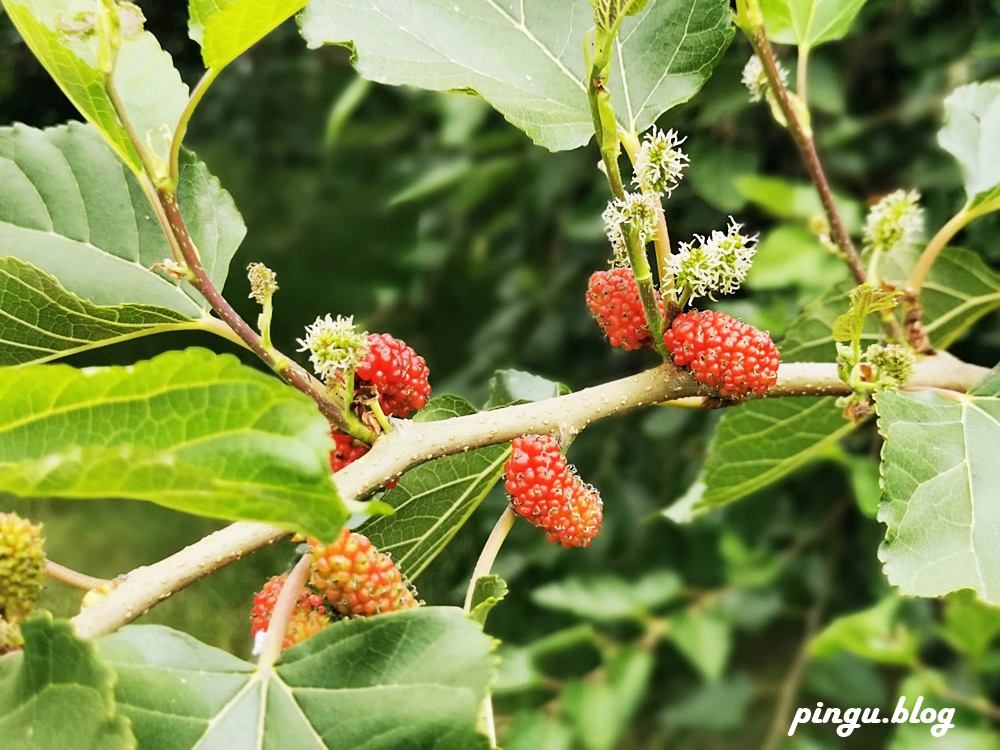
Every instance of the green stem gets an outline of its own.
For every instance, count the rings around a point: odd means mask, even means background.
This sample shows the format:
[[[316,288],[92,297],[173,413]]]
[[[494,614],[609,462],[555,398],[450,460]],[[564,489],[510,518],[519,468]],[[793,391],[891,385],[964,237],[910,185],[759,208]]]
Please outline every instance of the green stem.
[[[673,299],[674,282],[667,261],[671,254],[670,237],[660,196],[649,190],[643,190],[645,194],[653,197],[656,210],[657,225],[654,237],[654,246],[657,263],[657,279],[662,294],[670,292]],[[638,139],[634,134],[619,130],[619,138],[634,169],[641,147]]]
[[[808,102],[807,98],[809,46],[800,44],[798,48],[798,54],[796,80],[796,92],[803,105],[808,108]]]
[[[392,427],[381,407],[378,397],[376,396],[375,398],[368,402],[369,408],[370,408],[378,423],[386,433],[391,431]]]
[[[470,580],[463,608],[466,614],[470,614],[476,582],[482,577],[490,575],[496,557],[516,518],[516,514],[512,506],[508,505],[503,512],[496,523],[482,550]]]
[[[790,93],[782,81],[778,69],[776,59],[765,29],[761,23],[749,37],[755,52],[763,64],[766,76],[792,136],[801,153],[807,169],[816,187],[831,228],[834,239],[843,254],[845,260],[858,284],[864,284],[866,277],[859,255],[845,228],[817,152],[811,129],[804,125],[792,103]]]
[[[93,590],[110,583],[108,580],[92,577],[61,565],[50,560],[46,560],[46,572],[49,577],[75,587],[86,590]]]
[[[625,200],[625,191],[618,162],[619,148],[619,134],[617,121],[606,84],[613,50],[614,33],[597,28],[592,31],[592,42],[586,57],[592,61],[587,87],[594,127],[606,174],[614,197],[620,200]],[[667,361],[668,353],[662,339],[664,322],[657,303],[653,279],[645,249],[634,230],[625,230],[625,236],[630,264],[632,268],[654,348]]]
[[[940,254],[957,233],[976,217],[975,213],[969,210],[967,205],[955,215],[940,229],[926,246],[914,267],[909,282],[909,289],[915,298],[919,298],[922,288],[932,266]]]
[[[500,549],[515,521],[516,515],[512,506],[507,505],[490,534],[485,544],[472,574],[465,599],[463,610],[468,615],[471,611],[476,582],[482,577],[490,575],[494,563]],[[497,742],[491,695],[488,689],[481,712],[481,720],[490,742],[491,749],[497,747]]]
[[[166,187],[171,191],[175,190],[179,179],[179,151],[186,133],[187,127],[192,115],[202,98],[217,76],[219,71],[215,69],[208,69],[192,91],[188,101],[182,113],[172,136],[170,152],[168,157],[169,171],[169,182]]]

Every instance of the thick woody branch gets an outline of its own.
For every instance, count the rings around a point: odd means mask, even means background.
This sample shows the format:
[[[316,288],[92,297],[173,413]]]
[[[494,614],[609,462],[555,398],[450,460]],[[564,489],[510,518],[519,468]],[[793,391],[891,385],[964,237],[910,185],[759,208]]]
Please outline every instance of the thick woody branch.
[[[370,452],[335,475],[340,496],[348,500],[359,499],[410,467],[426,461],[509,440],[528,433],[560,435],[578,432],[593,422],[648,405],[693,396],[711,396],[711,391],[694,381],[687,372],[666,364],[657,368],[560,397],[437,422],[395,422],[396,429],[380,438]],[[237,523],[210,535],[160,562],[131,571],[121,585],[98,604],[79,614],[73,621],[79,636],[90,637],[111,632],[141,615],[157,603],[208,574],[288,534],[283,530],[261,524]],[[768,391],[767,397],[847,395],[850,390],[838,379],[834,363],[795,363],[780,366],[778,383]],[[910,385],[965,392],[984,378],[989,371],[942,353],[919,361]]]

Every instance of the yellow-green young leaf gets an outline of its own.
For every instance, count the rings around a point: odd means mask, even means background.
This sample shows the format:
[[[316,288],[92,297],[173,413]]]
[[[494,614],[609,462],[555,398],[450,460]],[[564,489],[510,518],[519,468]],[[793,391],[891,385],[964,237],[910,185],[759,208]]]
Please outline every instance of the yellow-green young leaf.
[[[211,326],[209,317],[191,319],[168,309],[149,305],[131,304],[98,306],[81,299],[64,289],[56,279],[31,265],[16,258],[0,258],[0,305],[4,311],[0,318],[0,367],[45,362],[80,352],[155,333],[179,330],[205,329]]]
[[[77,639],[66,621],[54,622],[49,614],[27,620],[21,626],[25,642],[24,649],[0,658],[0,736],[4,750],[56,750],[67,748],[78,750],[135,750],[136,742],[127,718],[119,711],[114,699],[115,671],[99,659],[94,643]]]
[[[64,0],[1,0],[15,26],[35,55],[78,110],[103,136],[130,168],[138,175],[142,170],[138,156],[116,114],[106,91],[103,74],[97,69],[98,39],[78,40],[60,32],[60,18],[64,22],[83,6],[76,4],[70,9]],[[167,158],[170,148],[169,135],[173,133],[188,99],[188,89],[173,66],[171,59],[149,32],[142,32],[132,38],[124,38],[118,52],[113,77],[128,116],[143,144],[162,160]]]
[[[159,626],[130,626],[99,641],[100,654],[120,676],[115,690],[119,710],[130,718],[141,750],[171,750],[264,748],[306,750],[395,750],[399,748],[485,750],[490,743],[476,731],[478,712],[493,672],[492,640],[457,608],[423,607],[411,610],[337,622],[283,654],[273,669],[264,670],[178,632]]]
[[[302,9],[308,0],[189,0],[189,32],[191,37],[202,44],[202,56],[207,69],[221,70],[283,22]]]
[[[320,538],[335,538],[348,514],[331,480],[328,459],[332,443],[327,422],[310,399],[272,377],[242,365],[235,357],[191,349],[164,354],[133,366],[80,369],[62,365],[40,365],[0,370],[0,491],[20,496],[76,499],[119,498],[147,501],[194,514],[225,519],[265,522]]]
[[[431,90],[471,90],[482,96],[514,125],[527,133],[535,142],[554,151],[584,146],[593,136],[593,123],[584,81],[587,75],[582,50],[583,38],[594,22],[594,11],[588,0],[526,0],[516,3],[488,0],[408,0],[311,0],[302,15],[302,33],[312,48],[325,44],[344,44],[356,51],[358,72],[364,77],[380,83],[407,84]],[[633,133],[647,129],[666,110],[690,99],[701,87],[733,37],[729,0],[650,0],[639,14],[623,19],[608,87],[622,127]]]
[[[970,210],[987,203],[1000,205],[1000,80],[963,86],[957,89],[945,100],[946,122],[939,134],[939,143],[958,160],[965,176],[965,184]]]
[[[773,41],[784,44],[793,44],[811,48],[827,42],[842,38],[849,30],[852,22],[865,3],[865,0],[760,0],[768,34]]]
[[[864,328],[866,320],[872,313],[894,309],[902,295],[901,291],[888,291],[875,288],[869,284],[864,284],[852,290],[850,296],[850,309],[835,320],[832,329],[832,333],[834,341],[852,341],[859,340]]]
[[[1000,464],[996,461],[1000,435],[1000,379],[993,377],[973,392],[947,397],[931,392],[905,392],[889,389],[876,393],[879,429],[885,440],[882,455],[883,496],[878,519],[887,525],[886,538],[878,553],[888,578],[904,595],[939,596],[964,588],[974,589],[983,601],[1000,605]]]
[[[40,130],[21,125],[0,129],[0,248],[56,278],[67,291],[100,307],[128,303],[161,307],[189,318],[202,318],[208,314],[206,301],[188,283],[179,283],[151,269],[172,254],[148,199],[134,175],[125,168],[93,128],[76,122],[63,126]],[[230,261],[247,230],[229,195],[194,157],[182,151],[178,196],[181,210],[210,278],[219,289],[224,286]]]
[[[506,582],[497,575],[487,575],[476,580],[474,588],[469,617],[483,626],[490,611],[506,597],[508,590]]]

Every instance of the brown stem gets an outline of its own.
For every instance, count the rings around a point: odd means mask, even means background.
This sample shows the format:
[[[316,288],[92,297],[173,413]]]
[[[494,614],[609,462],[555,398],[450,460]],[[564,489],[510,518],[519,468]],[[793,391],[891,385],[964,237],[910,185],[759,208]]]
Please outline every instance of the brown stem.
[[[61,565],[50,560],[46,560],[46,571],[48,576],[54,579],[75,587],[86,590],[93,590],[110,583],[109,581],[84,574]]]
[[[336,474],[334,478],[341,498],[356,500],[418,463],[488,445],[500,444],[523,434],[540,433],[555,435],[580,431],[591,422],[645,406],[711,392],[693,380],[687,372],[666,364],[654,369],[555,398],[434,422],[418,423],[406,420],[395,423],[397,428],[379,439],[370,452]],[[89,638],[116,630],[177,591],[224,566],[287,535],[287,531],[262,524],[241,522],[231,525],[154,564],[131,571],[121,585],[99,603],[79,614],[73,621],[79,635]],[[777,385],[768,390],[768,397],[850,394],[850,389],[840,380],[834,363],[793,363],[780,366]],[[919,360],[910,383],[966,392],[978,384],[990,371],[942,353]]]
[[[176,239],[182,256],[191,276],[191,283],[204,297],[219,316],[253,352],[287,383],[311,397],[317,404],[324,416],[340,430],[369,444],[374,441],[375,434],[347,412],[346,407],[330,390],[298,365],[273,348],[265,346],[260,336],[235,310],[209,278],[184,223],[175,194],[164,189],[157,189],[157,196],[166,216],[170,230]]]
[[[751,39],[755,51],[762,62],[769,82],[788,125],[788,129],[802,154],[806,167],[815,185],[830,224],[834,240],[843,253],[846,261],[857,283],[865,283],[866,276],[858,253],[845,229],[819,158],[811,132],[802,122],[792,104],[788,89],[781,80],[773,49],[762,25],[754,34]]]

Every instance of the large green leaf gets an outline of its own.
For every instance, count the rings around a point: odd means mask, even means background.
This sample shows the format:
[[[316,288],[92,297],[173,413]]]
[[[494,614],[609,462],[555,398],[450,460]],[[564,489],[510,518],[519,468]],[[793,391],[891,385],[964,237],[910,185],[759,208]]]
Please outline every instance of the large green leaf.
[[[61,0],[1,0],[10,18],[33,52],[74,105],[103,135],[135,174],[141,173],[142,166],[124,128],[118,120],[104,86],[104,78],[97,68],[98,39],[94,37],[86,41],[72,40],[58,31],[60,22],[72,21],[75,13],[88,6]],[[162,50],[152,34],[144,31],[134,38],[125,38],[119,50],[113,76],[126,112],[140,140],[161,159],[166,160],[170,149],[169,140],[165,136],[174,132],[188,99],[188,89],[173,66],[170,56]]]
[[[485,447],[427,462],[405,473],[397,486],[385,494],[382,500],[396,510],[392,516],[372,517],[359,528],[381,552],[391,552],[395,561],[410,579],[415,579],[444,548],[483,500],[502,475],[504,463],[509,453],[509,444]],[[444,396],[432,400],[420,414],[422,421],[474,414],[477,410],[469,403],[455,396]]]
[[[222,69],[279,25],[304,7],[308,0],[190,0],[189,7],[190,18],[189,29],[191,37],[202,44],[202,57],[207,68],[218,70]]]
[[[267,522],[322,538],[334,538],[348,515],[331,480],[328,458],[332,445],[328,424],[310,399],[274,378],[242,365],[236,358],[199,349],[164,354],[131,367],[77,369],[62,365],[38,365],[0,371],[0,490],[24,497],[97,498],[116,497],[149,501],[195,514],[227,519]]]
[[[769,37],[774,41],[784,44],[794,44],[808,49],[843,37],[849,30],[854,18],[865,4],[865,0],[762,0],[761,5]]]
[[[136,743],[127,719],[117,709],[114,699],[115,672],[98,659],[95,644],[76,639],[68,622],[53,622],[50,616],[32,618],[23,623],[24,649],[0,658],[0,736],[4,750],[57,750],[65,748],[76,750],[134,750]]]
[[[994,377],[974,392],[947,397],[931,392],[903,392],[892,389],[881,391],[876,396],[880,432],[885,439],[882,455],[883,496],[878,518],[887,525],[886,538],[879,552],[888,579],[905,595],[938,596],[963,588],[973,588],[984,601],[1000,605],[1000,464],[996,461],[1000,435],[1000,382]]]
[[[939,143],[959,161],[965,176],[965,184],[970,209],[987,202],[1000,199],[1000,80],[963,86],[957,89],[945,100],[946,123],[939,135]]]
[[[97,306],[85,301],[66,291],[57,280],[29,264],[15,258],[0,258],[0,367],[44,362],[86,350],[141,336],[165,331],[204,328],[209,322],[208,318],[190,319],[168,309],[146,305],[130,304],[111,306]]]
[[[206,316],[206,303],[193,288],[149,269],[172,254],[150,204],[135,177],[127,171],[92,129],[79,123],[42,130],[19,125],[0,129],[0,255],[13,255],[56,277],[66,290],[97,305],[140,304],[164,308],[191,318]],[[178,187],[180,208],[211,279],[220,288],[224,285],[230,261],[246,230],[230,196],[200,162],[184,154]]]
[[[183,634],[158,626],[130,626],[99,641],[100,653],[119,674],[116,695],[120,710],[129,717],[142,750],[241,750],[248,748],[312,750],[366,750],[486,748],[489,742],[476,732],[476,718],[493,670],[492,641],[458,609],[425,607],[402,612],[338,622],[284,653],[273,669],[263,670]]]
[[[692,519],[691,513],[734,501],[763,488],[815,460],[831,456],[831,448],[855,426],[844,420],[831,397],[753,401],[728,410],[717,427],[696,493],[666,513],[678,522]],[[1000,277],[973,252],[959,248],[946,248],[933,267],[922,296],[929,334],[935,346],[947,347],[979,319],[1000,306]],[[807,307],[801,316],[794,322],[780,346],[783,362],[834,361],[836,354],[832,330],[835,319],[849,308],[850,282],[833,287]],[[887,256],[882,263],[882,273],[891,279],[903,278],[916,256],[915,251]],[[877,339],[879,331],[877,320],[870,316],[862,338],[870,343]]]
[[[585,84],[583,38],[593,24],[593,10],[588,0],[455,0],[445,3],[432,0],[311,0],[302,17],[302,32],[310,46],[349,44],[356,50],[358,71],[366,78],[387,84],[408,84],[432,90],[472,89],[539,144],[556,151],[585,145],[594,133]],[[651,0],[640,14],[623,20],[610,85],[613,102],[623,127],[632,132],[647,129],[664,111],[691,98],[701,88],[732,38],[729,4],[726,0]]]

